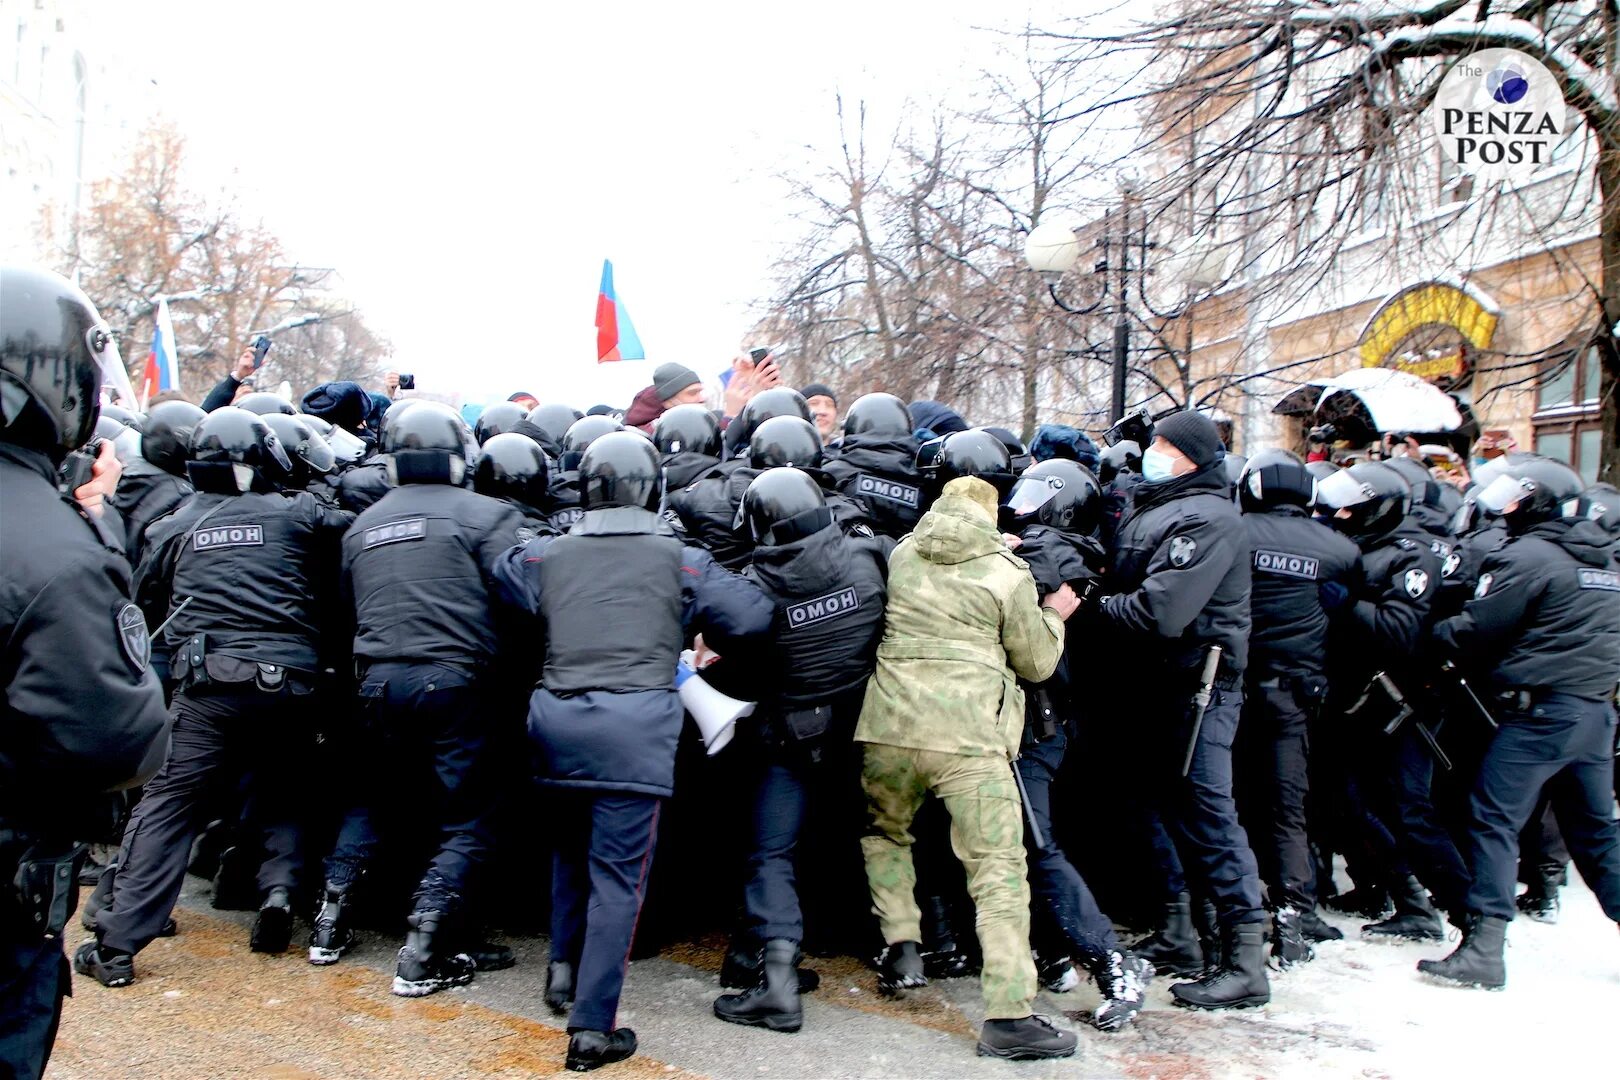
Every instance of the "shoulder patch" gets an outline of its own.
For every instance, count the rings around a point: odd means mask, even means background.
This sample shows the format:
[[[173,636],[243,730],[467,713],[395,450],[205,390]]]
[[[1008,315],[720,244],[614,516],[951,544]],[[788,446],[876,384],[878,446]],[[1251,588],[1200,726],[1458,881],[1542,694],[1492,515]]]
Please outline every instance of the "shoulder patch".
[[[115,630],[126,661],[136,676],[144,673],[149,666],[151,645],[149,632],[143,613],[134,603],[126,601],[115,608],[114,614]]]
[[[1196,555],[1198,546],[1196,540],[1189,536],[1179,535],[1171,539],[1169,546],[1169,560],[1172,566],[1179,568],[1183,568],[1190,564]]]
[[[1579,568],[1577,571],[1579,587],[1583,589],[1594,589],[1606,591],[1620,592],[1620,573],[1612,570],[1589,568]]]
[[[853,586],[809,600],[789,605],[785,608],[789,629],[797,629],[834,618],[859,609],[861,602],[856,589]]]
[[[1423,569],[1410,569],[1404,574],[1403,586],[1408,595],[1415,599],[1421,598],[1427,590],[1429,585],[1429,574]]]
[[[1474,591],[1474,599],[1484,598],[1488,594],[1494,579],[1494,575],[1490,573],[1485,573],[1480,578]]]
[[[537,537],[538,533],[536,529],[530,526],[525,525],[517,528],[515,532],[517,543],[521,545],[525,545]]]
[[[1255,571],[1280,576],[1290,577],[1306,580],[1317,580],[1320,574],[1320,563],[1317,558],[1285,552],[1260,548],[1254,552],[1253,567]]]
[[[1445,554],[1441,575],[1443,579],[1450,579],[1461,565],[1461,556],[1457,551],[1453,550]]]
[[[363,547],[368,550],[377,547],[400,542],[420,541],[426,539],[426,518],[415,518],[397,521],[366,529],[363,538]]]
[[[258,524],[239,524],[235,525],[202,528],[195,531],[191,538],[193,550],[198,552],[222,548],[254,546],[263,546],[263,527]]]
[[[917,487],[901,483],[864,473],[859,473],[856,478],[855,491],[858,496],[875,498],[916,509],[920,506],[920,493]]]

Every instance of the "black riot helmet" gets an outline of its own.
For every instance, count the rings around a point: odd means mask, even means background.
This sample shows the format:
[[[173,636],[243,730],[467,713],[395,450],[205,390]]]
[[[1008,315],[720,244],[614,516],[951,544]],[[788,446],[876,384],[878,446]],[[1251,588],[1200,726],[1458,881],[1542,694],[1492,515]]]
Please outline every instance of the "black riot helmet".
[[[1110,483],[1121,473],[1134,473],[1139,475],[1141,470],[1142,452],[1141,446],[1133,440],[1125,439],[1105,447],[1099,454],[1099,481],[1105,485]]]
[[[1387,459],[1382,463],[1397,471],[1410,485],[1413,506],[1439,507],[1439,482],[1435,480],[1431,472],[1422,462],[1407,456],[1400,456]]]
[[[625,430],[621,427],[604,433],[590,441],[579,461],[580,506],[586,511],[615,507],[638,507],[653,511],[658,511],[664,494],[663,472],[655,445],[641,434]],[[611,420],[604,416],[585,418],[589,420]]]
[[[1342,466],[1327,460],[1315,460],[1306,462],[1305,467],[1315,481],[1319,482],[1329,476],[1342,470]]]
[[[931,496],[935,498],[949,481],[966,476],[974,476],[986,480],[997,490],[999,500],[1011,490],[1015,477],[1007,447],[993,435],[977,428],[945,435],[924,443],[919,447],[916,458],[916,468],[929,487]]]
[[[858,435],[891,436],[901,437],[912,435],[914,428],[909,410],[903,400],[895,395],[880,392],[866,394],[856,400],[850,407],[845,417],[843,428],[845,436]]]
[[[739,511],[755,544],[784,544],[821,530],[833,521],[820,487],[812,477],[796,468],[776,467],[766,469],[750,483],[743,496]]]
[[[654,426],[653,441],[661,454],[672,454],[686,452],[717,458],[722,454],[723,438],[719,423],[712,411],[699,404],[683,404],[661,413]]]
[[[1031,525],[1040,524],[1081,536],[1092,535],[1101,520],[1101,484],[1084,465],[1070,459],[1051,459],[1034,464],[1018,477],[1004,503],[1003,526],[1019,532]]]
[[[90,439],[100,410],[100,389],[111,373],[123,367],[116,345],[89,298],[67,279],[45,270],[9,266],[0,268],[0,440],[44,453],[55,462]]]
[[[498,434],[512,432],[518,423],[528,417],[528,411],[514,402],[501,402],[489,406],[479,416],[474,427],[474,432],[477,443],[481,446],[489,439]]]
[[[779,416],[796,416],[813,424],[813,416],[805,398],[792,388],[779,386],[760,391],[750,399],[732,424],[739,425],[736,439],[731,444],[739,447],[750,441],[756,429],[768,419]]]
[[[144,430],[145,415],[116,404],[109,404],[101,405],[101,417],[112,420],[124,427],[133,429],[138,432]]]
[[[1477,491],[1488,487],[1490,483],[1516,465],[1535,460],[1539,456],[1534,453],[1525,451],[1512,451],[1489,460],[1471,471],[1471,478]]]
[[[294,415],[298,413],[297,407],[288,399],[276,393],[263,391],[246,394],[233,404],[237,407],[261,416],[273,414]]]
[[[1244,513],[1261,513],[1280,506],[1308,507],[1312,500],[1315,483],[1312,473],[1297,455],[1280,448],[1263,449],[1247,461],[1237,482],[1239,504]]]
[[[994,436],[1003,443],[1008,452],[1013,472],[1020,475],[1032,465],[1032,458],[1025,444],[1008,429],[1000,427],[981,427],[980,429]]]
[[[278,436],[292,463],[292,471],[288,486],[302,489],[316,477],[329,475],[335,467],[335,456],[329,444],[308,423],[306,417],[269,413],[261,417]]]
[[[461,485],[465,479],[469,463],[471,435],[466,423],[454,409],[438,402],[420,400],[405,410],[390,409],[384,421],[380,451],[388,456],[389,479],[395,486],[415,483]]]
[[[1335,528],[1362,542],[1379,539],[1397,528],[1410,511],[1410,486],[1399,473],[1380,462],[1364,462],[1331,474],[1316,484],[1316,504]]]
[[[1452,483],[1436,480],[1435,485],[1435,493],[1432,500],[1432,504],[1448,521],[1454,519],[1461,509],[1464,500],[1462,492]]]
[[[1480,507],[1500,515],[1510,532],[1520,532],[1537,523],[1578,514],[1583,484],[1578,474],[1567,465],[1554,459],[1533,455],[1529,459],[1512,464],[1478,493]]]
[[[549,465],[543,449],[530,437],[514,432],[494,434],[484,442],[474,467],[473,490],[483,495],[510,500],[535,509],[543,509],[548,489]]]
[[[777,416],[763,421],[755,430],[749,441],[749,467],[761,470],[787,466],[802,468],[820,468],[823,458],[822,442],[818,430],[809,422],[793,416]]]
[[[724,448],[724,440],[719,429],[719,422],[710,411],[700,405],[678,405],[664,413],[653,426],[653,443],[660,453],[700,453],[706,457],[718,458]]]
[[[141,438],[141,456],[153,466],[173,475],[183,477],[192,435],[196,427],[207,415],[200,407],[182,400],[168,400],[151,406]]]
[[[261,416],[236,407],[228,406],[209,412],[193,431],[186,474],[199,491],[217,494],[268,493],[290,481],[293,466],[279,438]]]
[[[1597,522],[1612,535],[1620,535],[1620,491],[1613,485],[1606,482],[1598,482],[1582,492],[1578,512],[1579,516]]]
[[[580,418],[573,422],[566,431],[561,442],[561,466],[566,471],[578,470],[584,453],[595,440],[605,435],[625,430],[622,422],[608,415],[599,414]]]
[[[126,467],[132,462],[141,458],[140,449],[142,437],[142,426],[146,418],[113,405],[103,404],[94,433],[97,437],[113,443],[117,460]]]
[[[560,446],[572,425],[584,416],[581,412],[565,405],[552,403],[539,405],[528,414],[527,420]]]

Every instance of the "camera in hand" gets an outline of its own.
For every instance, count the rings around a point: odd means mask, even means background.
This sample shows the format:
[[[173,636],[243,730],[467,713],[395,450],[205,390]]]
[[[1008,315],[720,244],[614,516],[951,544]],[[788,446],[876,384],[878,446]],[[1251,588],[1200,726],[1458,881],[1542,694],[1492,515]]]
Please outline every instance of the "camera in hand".
[[[414,374],[401,374],[398,379],[398,389],[403,390],[416,390],[416,382]]]
[[[1339,436],[1333,424],[1323,424],[1309,430],[1307,437],[1308,443],[1322,445],[1334,442]]]
[[[58,474],[59,478],[58,487],[62,493],[71,497],[76,490],[93,479],[93,465],[99,454],[101,445],[105,440],[97,436],[79,450],[67,454],[59,467]]]

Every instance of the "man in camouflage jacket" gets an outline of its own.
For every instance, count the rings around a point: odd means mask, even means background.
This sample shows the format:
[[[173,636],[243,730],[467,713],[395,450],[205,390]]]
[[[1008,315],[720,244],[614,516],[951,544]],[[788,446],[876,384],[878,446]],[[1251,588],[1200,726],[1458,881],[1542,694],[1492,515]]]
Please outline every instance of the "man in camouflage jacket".
[[[1076,603],[1067,585],[1041,602],[1027,566],[1006,548],[996,527],[996,492],[989,482],[970,476],[952,480],[912,534],[901,542],[891,557],[886,626],[854,738],[864,744],[863,784],[874,823],[862,845],[869,885],[889,950],[883,977],[889,990],[922,984],[892,970],[897,948],[909,950],[921,935],[909,830],[914,815],[928,792],[937,794],[951,817],[953,847],[966,866],[984,960],[982,984],[988,1022],[1028,1019],[1037,984],[1029,946],[1029,899],[1018,792],[1010,764],[1023,735],[1024,703],[1018,677],[1037,684],[1051,676],[1063,648],[1064,620]]]

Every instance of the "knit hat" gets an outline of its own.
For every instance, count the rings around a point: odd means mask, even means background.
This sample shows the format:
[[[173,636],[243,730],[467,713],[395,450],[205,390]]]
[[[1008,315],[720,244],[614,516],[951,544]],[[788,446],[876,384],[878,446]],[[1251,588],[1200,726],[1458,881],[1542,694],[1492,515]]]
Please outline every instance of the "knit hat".
[[[1074,460],[1095,472],[1099,463],[1098,453],[1094,442],[1083,432],[1073,426],[1054,424],[1043,424],[1038,427],[1029,448],[1032,459],[1037,462],[1065,458]]]
[[[373,408],[370,396],[359,384],[351,381],[321,383],[304,395],[301,402],[302,411],[351,432],[368,420]]]
[[[653,385],[660,400],[668,400],[690,386],[701,383],[701,379],[693,370],[678,363],[670,362],[659,365],[655,370],[653,376]]]
[[[956,411],[937,401],[921,400],[910,403],[909,409],[912,420],[917,430],[931,432],[930,438],[967,430],[969,426]]]
[[[1210,466],[1221,459],[1225,449],[1214,423],[1207,415],[1190,410],[1184,410],[1155,421],[1154,435],[1163,438],[1182,453],[1200,469]]]
[[[836,406],[838,400],[837,396],[831,388],[825,384],[819,383],[812,383],[800,388],[799,393],[806,399],[817,396],[824,396],[832,400]]]

